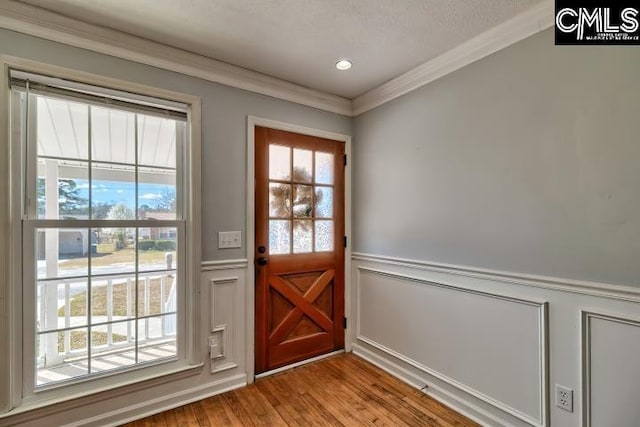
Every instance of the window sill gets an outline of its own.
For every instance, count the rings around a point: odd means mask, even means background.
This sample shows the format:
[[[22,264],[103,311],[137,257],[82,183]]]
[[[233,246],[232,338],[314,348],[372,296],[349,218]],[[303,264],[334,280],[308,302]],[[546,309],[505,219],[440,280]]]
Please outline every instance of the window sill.
[[[138,376],[134,379],[116,382],[101,387],[97,387],[65,396],[25,403],[0,415],[0,420],[11,418],[12,422],[22,423],[37,417],[38,418],[83,406],[150,388],[156,386],[197,375],[201,373],[204,363],[192,365],[187,365],[174,368],[161,374],[147,374]]]

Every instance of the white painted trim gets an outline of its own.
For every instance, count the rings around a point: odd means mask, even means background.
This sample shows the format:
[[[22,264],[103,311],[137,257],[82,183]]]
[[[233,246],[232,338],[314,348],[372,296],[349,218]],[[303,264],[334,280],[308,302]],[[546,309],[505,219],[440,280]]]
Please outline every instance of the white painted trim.
[[[602,283],[519,273],[442,263],[362,253],[353,253],[352,260],[379,263],[383,264],[458,275],[519,285],[580,294],[610,299],[640,303],[640,287],[624,286]]]
[[[95,380],[97,385],[95,393],[117,386],[123,386],[184,370],[201,369],[203,365],[202,354],[199,347],[200,328],[199,323],[200,316],[201,212],[201,102],[200,97],[107,77],[7,55],[0,55],[0,68],[4,76],[1,80],[6,82],[6,76],[10,68],[122,91],[184,103],[188,106],[189,142],[184,154],[184,160],[186,168],[185,186],[188,197],[185,202],[186,237],[188,244],[185,248],[185,258],[186,296],[185,301],[184,352],[180,355],[188,366],[167,367],[168,372],[162,372],[156,367],[141,368],[138,373],[132,374],[135,380],[112,380],[113,376]],[[10,311],[7,315],[4,329],[15,335],[9,347],[12,351],[10,366],[1,366],[3,376],[7,376],[10,387],[11,408],[17,408],[8,413],[0,415],[0,418],[40,406],[53,405],[60,408],[69,399],[86,397],[86,392],[76,395],[65,396],[61,393],[52,391],[49,398],[39,398],[20,407],[23,392],[22,382],[15,379],[23,374],[22,363],[22,335],[14,331],[21,326],[22,302],[17,292],[11,291],[13,300]],[[6,236],[20,236],[21,232],[20,208],[16,208],[12,194],[12,189],[16,190],[15,180],[6,180],[12,184],[6,195],[0,192],[0,196],[11,197],[2,201],[1,205],[11,205],[11,224],[7,224],[11,232]],[[14,258],[22,252],[21,244],[15,237],[4,240],[10,242]],[[9,85],[5,84],[0,90],[4,107],[8,105]],[[20,277],[20,263],[15,263],[10,268],[11,277],[16,278]],[[0,146],[9,147],[11,140],[9,133],[5,135],[0,134]],[[146,368],[154,374],[144,374]],[[14,279],[13,283],[19,283],[23,280]],[[0,163],[0,172],[4,172],[2,163]],[[0,110],[3,114],[6,120],[6,111]]]
[[[50,64],[40,62],[11,55],[0,54],[0,62],[7,64],[11,68],[16,69],[37,74],[43,74],[50,77],[74,81],[104,88],[144,95],[150,97],[170,100],[189,105],[199,104],[201,99],[199,96],[183,93],[118,79]],[[0,13],[0,20],[2,16]]]
[[[344,115],[351,116],[351,100],[308,88],[260,73],[232,65],[210,58],[103,27],[93,25],[40,8],[19,2],[1,1],[0,6],[0,27],[38,37],[140,63],[277,98]]]
[[[246,232],[246,251],[248,262],[246,273],[246,290],[245,297],[246,301],[245,328],[245,359],[247,378],[249,384],[254,383],[255,367],[255,270],[254,263],[255,233],[255,127],[260,120],[252,116],[248,116],[247,121],[247,148],[246,171],[247,180],[246,201],[246,211],[247,215]]]
[[[403,362],[382,351],[375,347],[371,349],[357,342],[353,344],[353,354],[369,362],[393,376],[399,379],[439,401],[450,408],[463,415],[482,425],[500,425],[505,422],[492,414],[469,402],[443,388],[426,378],[417,375],[401,365]]]
[[[254,381],[255,353],[254,345],[255,335],[255,328],[254,319],[255,313],[254,258],[255,236],[255,127],[259,126],[344,142],[348,161],[345,170],[345,234],[348,240],[348,245],[345,249],[345,316],[350,315],[352,309],[346,304],[352,304],[351,297],[352,289],[350,268],[352,255],[351,251],[352,239],[351,232],[352,228],[351,219],[352,214],[351,175],[353,160],[350,155],[351,149],[352,137],[348,135],[253,116],[247,116],[247,191],[246,195],[247,217],[246,229],[247,233],[247,271],[246,304],[247,309],[246,326],[246,352],[247,376],[249,384]],[[345,349],[350,352],[352,341],[352,322],[348,322],[348,326],[345,332]]]
[[[239,328],[236,324],[236,309],[243,308],[238,297],[240,282],[240,276],[226,276],[224,277],[214,277],[209,280],[210,288],[210,301],[209,305],[211,312],[210,314],[208,336],[218,332],[222,333],[222,353],[214,358],[209,354],[211,366],[210,373],[215,374],[239,367],[236,361],[238,354],[236,343]],[[231,300],[226,302],[229,306],[231,310],[231,328],[228,323],[217,323],[215,310],[216,306],[216,287],[223,285],[233,285],[233,294]],[[229,352],[233,355],[235,360],[231,360]],[[239,268],[232,265],[230,268]],[[224,363],[220,363],[221,359]]]
[[[354,353],[362,357],[362,343],[366,344],[372,347],[386,355],[390,358],[398,360],[424,373],[480,400],[487,404],[496,408],[535,427],[546,426],[546,423],[540,423],[536,420],[518,411],[467,386],[443,375],[423,365],[372,340],[362,337],[358,337],[354,347]],[[429,387],[437,387],[432,382],[426,381],[422,381]],[[472,405],[465,402],[466,406]],[[388,359],[387,363],[392,363]],[[400,376],[399,379],[405,379]]]
[[[513,44],[554,25],[553,0],[546,0],[519,15],[410,70],[352,100],[322,92],[203,56],[103,27],[90,24],[30,5],[17,2],[0,2],[0,27],[38,37],[195,77],[347,116],[356,116],[361,114]]]
[[[211,278],[209,282],[210,286],[210,309],[213,310],[215,309],[215,302],[216,298],[215,293],[215,287],[226,284],[232,284],[235,286],[234,293],[232,301],[228,301],[234,308],[237,304],[237,286],[241,277],[235,276],[230,276],[228,277],[217,277]],[[215,331],[224,330],[224,326],[218,325],[215,322],[215,315],[210,316],[209,329],[206,334],[209,334]]]
[[[440,55],[369,91],[353,100],[353,116],[359,115],[457,70],[543,30],[550,27],[554,24],[554,4],[552,0],[544,0],[536,6]]]
[[[253,124],[253,127],[258,126],[302,134],[321,138],[350,143],[352,137],[349,135],[333,132],[290,123],[253,116],[248,116],[248,125]]]
[[[513,416],[534,426],[544,427],[548,425],[549,415],[548,404],[549,400],[548,369],[549,352],[547,343],[549,334],[548,311],[548,302],[529,299],[517,298],[508,295],[486,292],[445,283],[432,281],[408,275],[366,267],[357,266],[358,272],[367,272],[378,275],[412,282],[425,286],[433,286],[490,298],[508,301],[512,303],[528,305],[538,308],[538,327],[539,369],[540,375],[539,380],[539,396],[540,402],[538,419],[534,419],[530,416],[487,395],[405,356],[376,342],[369,338],[362,336],[360,329],[360,304],[356,315],[358,322],[357,341],[361,341],[386,353],[466,393]],[[362,286],[359,273],[356,285],[357,291],[357,300],[361,302],[360,291]]]
[[[14,294],[8,284],[13,283],[15,270],[20,270],[13,267],[12,257],[20,251],[15,251],[16,238],[12,224],[12,217],[11,212],[15,210],[11,190],[12,181],[11,166],[12,150],[10,145],[9,106],[9,97],[8,66],[0,61],[0,199],[0,236],[3,236],[0,243],[0,317],[3,321],[3,325],[0,329],[0,413],[5,412],[12,406],[12,396],[15,391],[10,379],[12,360],[12,353],[10,349],[14,347],[14,335],[8,327],[4,326],[13,324],[12,320],[15,316],[12,313]]]
[[[242,269],[247,268],[248,259],[232,259],[230,260],[219,260],[203,261],[201,264],[201,270],[204,271],[229,270],[230,269]]]
[[[266,377],[290,370],[305,365],[325,359],[336,355],[345,353],[344,349],[339,350],[324,354],[298,362],[294,363],[278,368],[255,375],[255,379],[258,379]]]
[[[65,425],[64,427],[79,427],[88,425],[117,426],[176,408],[191,403],[246,386],[246,374],[239,374],[229,378],[211,383],[204,384],[144,402],[119,409],[77,422]]]
[[[23,405],[6,413],[0,414],[0,421],[7,421],[10,425],[25,423],[31,420],[45,417],[62,412],[69,411],[86,406],[118,397],[124,395],[146,390],[164,384],[195,376],[201,373],[203,364],[196,366],[192,366],[184,368],[176,369],[171,372],[166,372],[163,377],[154,376],[126,384],[115,384],[90,392],[78,393],[60,398],[54,401],[40,402],[28,405]]]
[[[585,309],[580,309],[581,329],[581,384],[582,398],[581,425],[584,427],[591,427],[591,330],[591,319],[595,318],[632,326],[640,327],[640,318],[633,318],[621,315],[604,313]]]

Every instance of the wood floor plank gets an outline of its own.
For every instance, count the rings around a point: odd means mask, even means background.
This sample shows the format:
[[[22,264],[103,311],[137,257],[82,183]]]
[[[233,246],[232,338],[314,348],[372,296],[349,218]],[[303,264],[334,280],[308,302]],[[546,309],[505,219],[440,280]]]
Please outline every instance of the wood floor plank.
[[[183,427],[200,427],[200,424],[196,414],[194,411],[194,405],[188,405],[176,408],[174,411],[169,411],[175,413],[175,422]]]
[[[246,419],[241,419],[241,423],[250,422],[257,426],[285,426],[287,425],[277,412],[269,403],[265,396],[260,393],[255,385],[241,390],[236,390],[231,393],[237,400],[236,408],[239,405],[243,407],[248,416]]]
[[[377,407],[383,407],[388,414],[388,416],[395,425],[414,425],[441,426],[438,420],[420,411],[415,410],[401,400],[405,395],[395,391],[392,384],[388,382],[386,376],[379,375],[379,371],[374,372],[365,370],[359,365],[351,365],[357,374],[353,376],[352,386],[364,400],[370,402]],[[333,365],[329,365],[327,369],[333,368]]]
[[[348,418],[346,425],[403,426],[407,425],[404,421],[397,418],[378,405],[372,400],[354,388],[350,382],[338,381],[329,384],[328,389],[336,392],[334,393],[324,391],[318,388],[317,393],[323,393],[324,399],[333,406],[336,410],[345,414]]]
[[[147,426],[162,427],[274,426],[394,426],[474,427],[479,425],[442,404],[421,391],[393,377],[375,366],[352,354],[343,354],[257,380],[254,384],[128,424],[127,427]]]
[[[348,386],[341,380],[321,375],[317,369],[309,369],[306,373],[312,382],[318,384],[322,384],[323,388],[315,388],[312,392],[317,398],[321,399],[330,407],[334,408],[334,415],[345,425],[357,425],[373,426],[380,425],[380,419],[377,414],[369,410],[357,396],[350,391]]]
[[[235,413],[232,411],[228,411],[223,396],[214,396],[214,397],[206,399],[200,402],[201,404],[201,410],[198,412],[204,412],[206,423],[201,419],[199,417],[200,427],[214,427],[224,425],[239,425],[240,421],[235,418]],[[228,417],[230,412],[233,417]]]
[[[441,404],[423,393],[379,370],[372,365],[368,365],[348,363],[353,369],[358,369],[358,380],[355,384],[362,390],[371,394],[374,400],[391,403],[390,410],[396,415],[411,424],[418,423],[419,425],[438,426],[443,426],[450,425],[450,422],[440,417],[434,417],[432,411],[422,405],[410,405],[405,399],[411,396],[418,396],[427,397],[426,402],[434,406]],[[445,407],[448,412],[454,412],[447,408]]]

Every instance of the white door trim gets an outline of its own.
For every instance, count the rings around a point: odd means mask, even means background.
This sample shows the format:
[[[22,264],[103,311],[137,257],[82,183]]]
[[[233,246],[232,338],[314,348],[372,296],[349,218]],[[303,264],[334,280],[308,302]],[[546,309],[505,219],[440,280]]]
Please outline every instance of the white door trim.
[[[255,307],[254,249],[255,241],[255,205],[254,201],[255,189],[255,127],[259,126],[345,142],[345,152],[348,160],[345,171],[345,233],[348,243],[344,253],[345,259],[345,317],[350,318],[352,301],[351,272],[351,171],[352,164],[351,149],[351,136],[263,118],[248,115],[247,120],[247,220],[246,228],[247,232],[246,242],[247,261],[246,322],[246,355],[247,377],[249,383],[253,383],[255,376],[255,329],[254,325]],[[345,349],[348,353],[351,349],[352,341],[353,322],[348,322],[345,332]]]

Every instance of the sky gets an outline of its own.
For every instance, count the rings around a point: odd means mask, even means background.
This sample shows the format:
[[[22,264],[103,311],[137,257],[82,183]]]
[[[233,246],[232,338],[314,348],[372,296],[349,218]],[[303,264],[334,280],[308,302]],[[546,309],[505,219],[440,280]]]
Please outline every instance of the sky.
[[[103,203],[114,204],[123,203],[132,209],[135,209],[135,182],[113,181],[93,181],[92,201],[95,203]],[[145,183],[138,183],[138,193],[141,205],[145,204],[152,208],[156,207],[163,194],[170,192],[175,193],[175,187],[169,185]],[[78,187],[80,196],[84,198],[88,199],[89,195],[89,184],[87,180],[76,179],[75,181]]]

